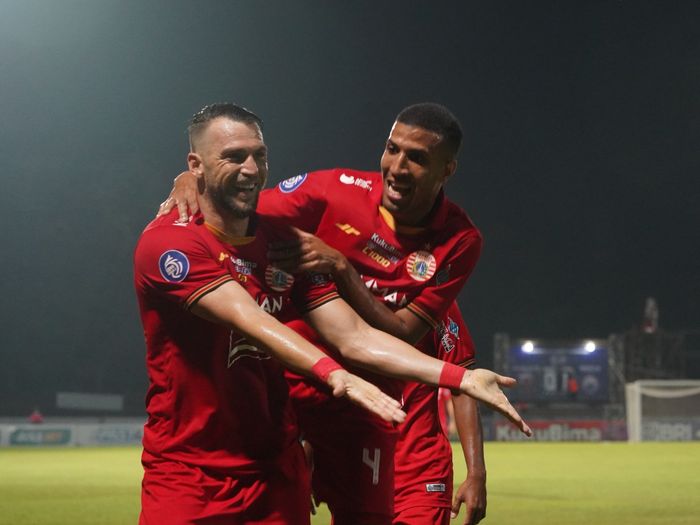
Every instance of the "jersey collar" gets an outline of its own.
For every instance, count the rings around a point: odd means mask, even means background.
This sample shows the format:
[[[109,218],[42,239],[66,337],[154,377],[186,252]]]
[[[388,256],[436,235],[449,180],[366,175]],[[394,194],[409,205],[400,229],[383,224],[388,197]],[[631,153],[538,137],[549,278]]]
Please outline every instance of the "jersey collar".
[[[223,231],[207,222],[202,219],[202,221],[207,230],[213,234],[216,238],[225,243],[234,246],[242,246],[250,243],[255,240],[255,233],[257,229],[258,217],[256,213],[253,213],[250,218],[246,234],[245,236],[230,236]]]
[[[444,222],[447,215],[446,197],[442,189],[437,196],[435,204],[429,214],[429,221],[427,226],[415,226],[397,225],[393,216],[387,209],[380,205],[379,210],[381,216],[385,223],[394,231],[398,233],[412,235],[422,233],[429,229],[434,230],[440,229]]]

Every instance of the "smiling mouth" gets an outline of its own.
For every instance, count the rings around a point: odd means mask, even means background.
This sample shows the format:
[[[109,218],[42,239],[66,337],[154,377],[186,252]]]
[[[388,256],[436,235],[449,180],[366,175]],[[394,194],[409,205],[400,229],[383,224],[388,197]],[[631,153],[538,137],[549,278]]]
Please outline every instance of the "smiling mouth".
[[[387,179],[385,185],[385,191],[387,192],[387,196],[392,200],[399,200],[405,198],[409,196],[412,190],[412,186],[409,184],[403,184]]]

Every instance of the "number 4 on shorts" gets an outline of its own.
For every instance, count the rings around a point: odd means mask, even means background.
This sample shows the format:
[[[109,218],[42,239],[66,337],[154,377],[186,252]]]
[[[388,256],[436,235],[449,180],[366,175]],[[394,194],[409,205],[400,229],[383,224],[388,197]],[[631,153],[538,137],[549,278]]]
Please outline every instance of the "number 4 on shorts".
[[[373,485],[378,485],[379,481],[379,473],[381,452],[379,448],[374,448],[374,457],[370,458],[369,452],[369,448],[363,448],[363,463],[372,469],[372,481]]]

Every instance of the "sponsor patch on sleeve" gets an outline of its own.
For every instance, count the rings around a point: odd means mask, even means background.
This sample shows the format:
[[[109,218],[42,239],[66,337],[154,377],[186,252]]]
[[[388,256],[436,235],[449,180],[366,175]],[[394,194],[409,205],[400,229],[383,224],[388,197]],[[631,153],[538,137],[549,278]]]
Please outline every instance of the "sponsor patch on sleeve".
[[[168,250],[161,255],[158,263],[161,276],[167,281],[176,283],[184,280],[188,274],[190,266],[189,260],[184,253],[176,250]]]
[[[284,180],[280,182],[278,186],[281,192],[286,193],[290,193],[294,191],[303,184],[307,177],[307,172]]]

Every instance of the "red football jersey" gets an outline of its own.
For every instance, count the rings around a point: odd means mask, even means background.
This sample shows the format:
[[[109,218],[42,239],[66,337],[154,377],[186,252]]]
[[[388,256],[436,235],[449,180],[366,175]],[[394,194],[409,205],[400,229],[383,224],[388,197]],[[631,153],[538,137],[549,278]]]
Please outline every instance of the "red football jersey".
[[[398,512],[408,507],[419,506],[451,506],[452,482],[452,455],[451,446],[442,426],[438,410],[438,389],[418,383],[406,383],[403,396],[407,418],[400,427],[400,434],[395,453],[395,511]],[[474,362],[475,347],[473,341],[456,303],[452,304],[435,330],[430,333],[422,350],[433,357],[464,367],[470,367]]]
[[[239,282],[264,310],[280,318],[297,317],[292,301],[303,308],[316,306],[337,296],[334,286],[322,280],[294,287],[294,277],[270,266],[266,258],[268,244],[276,229],[265,221],[251,218],[250,237],[228,238],[207,225],[199,215],[186,225],[176,223],[177,209],[168,215],[154,220],[143,232],[135,251],[135,283],[147,347],[147,367],[150,383],[146,399],[148,418],[144,431],[144,464],[162,459],[233,473],[258,472],[271,468],[279,456],[293,444],[298,434],[281,365],[234,331],[196,316],[187,310],[207,293],[230,281]]]
[[[343,253],[361,275],[367,287],[391,309],[407,308],[434,328],[456,297],[475,265],[481,250],[481,235],[464,212],[441,193],[428,225],[422,229],[396,226],[390,213],[381,206],[382,186],[382,173],[342,169],[334,169],[303,174],[283,181],[273,189],[261,193],[258,210],[261,215],[284,219],[288,223],[315,234],[328,244]],[[396,383],[374,377],[370,379],[389,393],[397,393]],[[313,332],[298,321],[292,326],[308,338]]]

